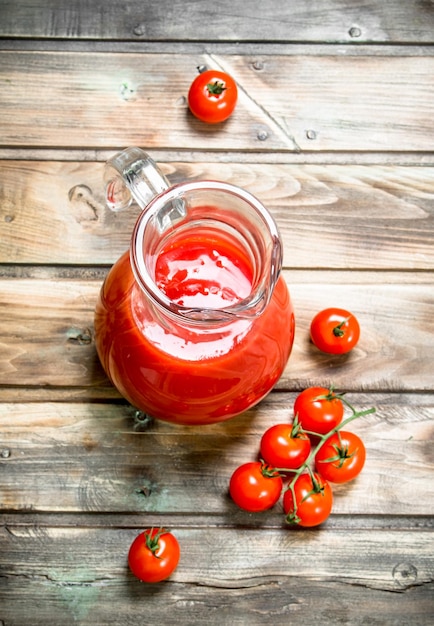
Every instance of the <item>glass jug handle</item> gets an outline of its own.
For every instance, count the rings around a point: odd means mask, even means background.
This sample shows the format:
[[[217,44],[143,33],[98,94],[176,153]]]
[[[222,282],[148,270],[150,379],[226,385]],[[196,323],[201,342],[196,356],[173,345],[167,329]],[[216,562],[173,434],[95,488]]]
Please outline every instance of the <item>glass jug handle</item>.
[[[106,164],[104,174],[106,198],[106,204],[113,211],[117,212],[128,208],[134,199],[142,210],[155,196],[169,188],[170,184],[149,155],[139,148],[130,147],[112,157]]]

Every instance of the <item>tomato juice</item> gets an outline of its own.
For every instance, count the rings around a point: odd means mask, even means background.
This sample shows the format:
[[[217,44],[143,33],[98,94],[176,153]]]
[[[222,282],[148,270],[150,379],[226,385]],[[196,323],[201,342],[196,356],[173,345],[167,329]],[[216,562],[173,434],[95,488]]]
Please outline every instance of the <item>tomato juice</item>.
[[[292,347],[294,332],[294,316],[288,291],[282,275],[277,281],[271,300],[263,313],[255,317],[235,317],[228,321],[217,321],[179,319],[151,300],[136,281],[127,251],[111,269],[102,287],[95,314],[96,343],[99,356],[105,370],[118,390],[132,405],[156,418],[182,424],[205,424],[225,420],[251,407],[266,395],[281,376]],[[153,279],[159,290],[177,305],[199,309],[225,309],[249,297],[255,277],[254,265],[245,252],[228,238],[194,233],[194,228],[191,234],[168,242],[154,259]]]

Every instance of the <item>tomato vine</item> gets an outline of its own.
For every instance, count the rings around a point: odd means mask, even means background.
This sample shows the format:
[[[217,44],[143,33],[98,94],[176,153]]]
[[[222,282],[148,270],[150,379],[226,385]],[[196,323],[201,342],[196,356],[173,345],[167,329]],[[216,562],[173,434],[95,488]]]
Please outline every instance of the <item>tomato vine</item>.
[[[294,474],[286,489],[291,491],[293,499],[294,507],[293,511],[287,515],[286,520],[289,524],[294,523],[298,523],[297,512],[298,507],[295,492],[295,484],[300,475],[307,471],[311,475],[314,490],[318,490],[318,482],[311,468],[312,463],[315,457],[324,444],[335,434],[342,430],[342,428],[356,419],[375,413],[376,409],[373,407],[362,411],[358,411],[344,398],[344,394],[337,394],[333,396],[340,399],[352,412],[350,416],[333,428],[328,433],[321,435],[313,431],[304,431],[305,433],[315,437],[320,437],[317,445],[313,447],[307,459],[297,470],[293,470]],[[291,470],[283,468],[275,468],[280,472],[286,473]],[[328,394],[321,397],[329,398]],[[332,386],[329,393],[333,392]]]
[[[344,393],[336,393],[332,385],[329,389],[321,387],[312,387],[304,390],[296,399],[292,424],[277,424],[269,428],[262,437],[260,448],[260,462],[244,464],[235,471],[231,479],[230,494],[237,505],[251,512],[258,512],[274,506],[283,492],[283,505],[286,523],[290,525],[313,526],[320,524],[330,515],[333,502],[333,493],[330,483],[348,482],[357,476],[362,469],[365,459],[365,449],[362,440],[352,433],[341,431],[349,424],[355,420],[374,413],[376,408],[357,410],[346,398]],[[274,485],[273,495],[270,494],[271,483],[263,471],[266,466],[268,478],[291,476],[286,486]],[[298,448],[304,437],[310,439],[306,453],[301,457]],[[326,447],[326,455],[319,458],[321,449],[329,442],[332,452]],[[317,430],[306,429],[302,422],[319,426]],[[343,420],[343,406],[350,410],[351,414]],[[295,410],[298,406],[303,408],[303,421]],[[279,466],[275,461],[270,463],[271,458],[283,460],[284,466]],[[262,468],[262,483],[260,487],[258,478],[260,468]],[[353,449],[350,453],[350,444],[343,444],[343,439],[350,441]],[[296,401],[303,395],[302,403]],[[238,481],[242,471],[243,481]]]

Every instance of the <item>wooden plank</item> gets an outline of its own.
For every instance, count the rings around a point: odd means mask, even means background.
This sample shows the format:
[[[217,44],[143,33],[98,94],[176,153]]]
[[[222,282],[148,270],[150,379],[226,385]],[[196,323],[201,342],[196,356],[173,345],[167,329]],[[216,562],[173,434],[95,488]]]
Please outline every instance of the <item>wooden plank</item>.
[[[416,269],[434,269],[434,179],[432,167],[345,165],[300,165],[280,163],[188,162],[160,162],[160,167],[172,183],[206,178],[223,180],[243,187],[256,195],[269,209],[278,223],[284,244],[284,261],[287,268]],[[105,207],[103,180],[103,164],[99,162],[23,161],[0,161],[0,207],[3,235],[0,241],[0,262],[11,263],[111,264],[128,248],[134,223],[138,215],[137,208],[116,215]]]
[[[391,0],[386,4],[371,1],[356,6],[350,1],[327,0],[313,5],[307,0],[283,2],[269,0],[265,3],[251,0],[235,5],[229,0],[222,0],[218,3],[207,0],[186,0],[179,5],[167,0],[162,0],[158,3],[127,0],[120,5],[113,0],[71,3],[66,0],[58,0],[54,5],[43,0],[31,0],[24,3],[3,0],[0,12],[0,37],[16,37],[94,39],[205,41],[235,41],[340,42],[399,42],[404,43],[433,42],[434,22],[433,13],[429,2]]]
[[[353,390],[433,390],[434,354],[432,348],[434,313],[433,283],[424,281],[418,285],[416,273],[412,284],[387,284],[387,274],[371,275],[371,279],[354,286],[349,275],[339,284],[329,284],[323,281],[320,273],[313,273],[306,284],[293,283],[289,270],[285,275],[289,285],[295,309],[297,329],[293,351],[285,371],[277,386],[281,389],[293,390],[308,386],[315,380]],[[1,381],[3,385],[14,386],[107,387],[107,380],[98,362],[93,341],[93,311],[100,286],[100,282],[67,280],[60,281],[23,279],[18,281],[6,280],[0,282],[0,341],[2,348],[0,359]],[[357,315],[362,326],[362,337],[357,347],[345,358],[320,353],[309,341],[309,324],[315,313],[336,303]]]
[[[196,66],[211,62],[209,67],[218,67],[218,62],[205,55],[159,54],[64,53],[16,52],[1,51],[0,56],[2,90],[0,128],[1,144],[10,146],[81,147],[111,148],[119,146],[138,145],[199,149],[207,148],[239,150],[270,149],[294,150],[294,143],[291,137],[274,123],[254,100],[241,89],[236,114],[227,123],[216,126],[202,123],[189,113],[186,99],[191,82],[197,74]]]
[[[273,424],[287,422],[293,417],[293,403],[297,394],[272,393],[257,407],[230,421],[208,427],[181,427],[162,422],[146,421],[136,418],[134,409],[124,404],[52,403],[0,403],[1,465],[0,507],[3,511],[54,512],[132,512],[153,515],[213,515],[212,525],[225,523],[285,527],[281,505],[258,517],[240,511],[227,497],[229,478],[239,464],[257,459],[261,434]],[[361,436],[367,448],[367,462],[361,475],[351,484],[335,486],[333,515],[433,515],[434,492],[430,469],[434,469],[433,444],[434,408],[431,395],[367,395],[351,394],[347,397],[359,411],[375,406],[377,413],[355,420],[349,429]]]
[[[248,85],[248,91],[273,120],[292,137],[300,151],[338,150],[393,151],[429,150],[432,145],[432,105],[434,93],[434,68],[429,57],[368,57],[359,58],[341,56],[337,54],[318,58],[311,57],[287,58],[282,56],[254,58],[236,57],[222,60],[228,71],[244,84]],[[262,70],[251,73],[247,79],[241,78],[246,69],[262,62]],[[402,82],[396,80],[396,76],[402,77]]]
[[[80,527],[98,529],[109,527],[116,528],[135,528],[142,523],[142,513],[133,512],[52,512],[23,511],[13,512],[8,511],[0,513],[0,525],[7,527],[32,527],[43,528],[48,527],[75,528]],[[274,524],[271,517],[266,514],[245,515],[244,520],[240,517],[245,514],[240,511],[240,516],[235,512],[229,517],[224,509],[219,513],[210,513],[199,511],[190,514],[164,513],[164,519],[161,513],[146,511],[146,525],[160,527],[163,518],[165,526],[169,528],[175,527],[184,528],[192,527],[205,529],[211,527],[257,529],[283,529],[301,532],[300,528],[288,528],[278,516]],[[434,527],[434,515],[363,515],[333,514],[327,521],[327,525],[322,527],[322,530],[343,532],[347,530],[396,531],[432,531]]]
[[[334,152],[328,151],[316,152],[257,152],[253,154],[247,151],[235,152],[201,150],[197,151],[171,150],[159,150],[156,146],[150,150],[154,160],[160,163],[173,163],[182,162],[207,164],[211,163],[268,164],[294,164],[344,165],[373,166],[432,167],[434,163],[434,152],[413,152],[391,153],[377,151],[373,152]],[[40,161],[48,162],[53,161],[91,163],[95,161],[104,162],[116,154],[112,149],[48,148],[2,147],[0,144],[0,160]]]
[[[320,623],[332,626],[339,622],[361,625],[368,621],[385,624],[428,626],[432,617],[433,601],[433,533],[401,531],[372,533],[368,531],[339,532],[282,530],[251,532],[241,529],[218,529],[172,528],[181,545],[181,558],[178,568],[169,580],[157,585],[146,585],[133,578],[127,567],[127,554],[130,543],[141,529],[46,528],[9,526],[0,531],[2,585],[0,591],[2,620],[8,625],[35,626],[51,623],[54,615],[62,617],[62,623],[96,624],[155,623],[233,624],[276,625],[290,622],[294,626]]]
[[[334,285],[313,281],[309,284],[301,285],[288,282],[295,307],[297,323],[296,338],[293,354],[289,361],[280,384],[286,388],[287,382],[296,379],[301,388],[309,386],[315,379],[329,385],[334,379],[339,387],[352,389],[351,376],[357,381],[357,389],[388,390],[427,390],[433,388],[433,339],[432,307],[434,303],[434,292],[433,285],[427,287],[424,293],[417,287],[389,285],[386,278],[375,286],[367,283],[353,288],[349,282]],[[337,304],[355,314],[361,322],[361,339],[357,347],[344,359],[320,353],[310,342],[309,333],[310,322],[317,311]]]
[[[406,152],[432,150],[432,124],[434,104],[434,57],[407,55],[404,50],[400,56],[345,56],[338,51],[326,56],[304,56],[264,55],[260,56],[171,54],[22,52],[0,51],[1,106],[0,133],[3,147],[113,148],[134,145],[172,149],[275,151],[291,152],[328,150]],[[188,111],[186,98],[196,65],[203,64],[227,70],[237,81],[240,89],[239,102],[234,115],[225,123],[216,127],[198,122]]]

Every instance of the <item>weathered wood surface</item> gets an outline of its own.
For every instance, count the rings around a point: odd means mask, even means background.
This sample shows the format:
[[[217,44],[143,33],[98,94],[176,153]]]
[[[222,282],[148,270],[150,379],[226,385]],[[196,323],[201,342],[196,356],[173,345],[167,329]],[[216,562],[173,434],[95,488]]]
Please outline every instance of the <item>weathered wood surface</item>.
[[[243,151],[399,151],[432,151],[434,107],[434,59],[432,49],[416,56],[401,48],[401,53],[361,56],[334,49],[327,54],[296,56],[185,54],[152,54],[97,52],[32,52],[0,51],[1,80],[0,103],[1,108],[0,129],[1,145],[12,147],[76,147],[110,148],[134,145],[171,149]],[[189,113],[186,101],[189,86],[200,64],[226,70],[238,81],[240,95],[235,113],[227,122],[216,127],[202,124]]]
[[[369,274],[358,284],[353,284],[350,275],[342,275],[338,284],[331,284],[319,273],[312,272],[305,284],[307,273],[302,273],[301,282],[295,282],[291,271],[285,271],[297,317],[296,337],[292,355],[278,384],[278,389],[301,389],[317,381],[326,384],[334,383],[341,388],[358,391],[434,390],[434,353],[431,342],[434,332],[434,281],[425,282],[426,276],[422,274],[422,284],[417,284],[418,274],[412,274],[412,283],[390,283],[387,273]],[[101,281],[23,279],[0,281],[0,375],[3,386],[92,387],[107,386],[107,381],[98,362],[93,341],[93,312]],[[316,312],[336,303],[357,315],[362,325],[362,342],[344,359],[320,353],[309,341],[309,324]],[[3,397],[7,396],[7,389],[2,392]]]
[[[0,461],[6,475],[2,481],[0,508],[5,511],[131,513],[191,516],[197,513],[234,524],[254,522],[252,515],[241,513],[228,497],[228,485],[231,474],[240,463],[258,459],[260,436],[270,425],[292,421],[295,394],[276,393],[237,419],[203,429],[190,427],[178,428],[162,422],[141,422],[130,406],[123,404],[20,403],[0,404],[1,447],[10,453]],[[434,491],[432,476],[434,469],[434,404],[431,395],[415,394],[403,400],[402,394],[351,394],[347,396],[360,411],[376,406],[376,413],[359,419],[350,428],[364,439],[368,452],[368,461],[364,471],[352,485],[335,486],[335,515],[389,515],[428,516],[433,513]],[[258,522],[284,527],[281,506],[276,506],[273,512],[258,517]]]
[[[434,7],[432,2],[281,2],[137,1],[1,1],[0,10],[0,626],[171,624],[312,626],[320,624],[431,626],[434,612],[434,394],[434,150]],[[293,354],[275,390],[260,405],[234,420],[204,428],[181,428],[142,418],[111,386],[98,362],[93,341],[93,311],[99,287],[109,267],[128,246],[137,208],[115,216],[104,207],[103,161],[130,144],[147,148],[172,182],[216,177],[244,187],[260,198],[273,214],[282,233],[285,255],[284,272],[294,303],[297,325]],[[308,385],[333,383],[359,408],[376,407],[377,412],[351,424],[366,442],[368,458],[363,474],[350,485],[336,487],[333,514],[320,529],[288,529],[279,506],[260,516],[238,510],[228,496],[228,477],[239,463],[256,458],[260,436],[267,426],[290,419],[296,393]],[[172,527],[182,546],[181,564],[170,580],[154,587],[141,584],[128,572],[126,557],[131,540],[148,524]],[[229,70],[241,87],[236,113],[225,124],[210,128],[191,117],[185,99],[198,64]],[[320,354],[308,340],[309,321],[319,309],[337,304],[355,312],[362,325],[362,341],[346,359]]]
[[[434,43],[434,14],[431,1],[391,0],[386,3],[369,1],[360,6],[351,1],[323,0],[313,3],[308,0],[268,0],[264,2],[249,0],[239,3],[232,0],[221,0],[217,3],[210,0],[185,0],[181,3],[165,0],[156,3],[151,0],[126,0],[121,3],[115,0],[96,0],[92,2],[60,0],[50,4],[45,0],[2,0],[0,7],[0,37],[33,37],[85,39],[110,39],[160,41],[243,41],[332,42],[365,42]]]
[[[432,167],[269,164],[221,162],[192,163],[183,161],[158,164],[172,183],[208,178],[222,180],[244,187],[257,196],[271,212],[278,223],[285,244],[284,259],[285,266],[292,269],[355,269],[432,270],[434,266],[434,173]],[[2,160],[0,164],[0,218],[4,235],[0,240],[0,263],[65,263],[85,265],[111,264],[128,248],[133,226],[138,214],[138,208],[115,214],[104,206],[103,164],[95,162],[10,161]],[[53,229],[58,235],[53,239]]]
[[[37,626],[53,622],[53,609],[57,610],[58,624],[176,624],[286,624],[364,624],[367,613],[372,624],[427,624],[426,617],[432,609],[430,595],[433,591],[431,559],[426,547],[433,539],[433,530],[416,533],[405,531],[373,534],[365,530],[300,532],[269,530],[265,547],[262,532],[251,532],[248,537],[242,529],[188,528],[174,527],[190,558],[183,558],[171,581],[148,587],[134,579],[127,570],[126,555],[129,545],[137,533],[137,528],[77,528],[17,527],[9,524],[0,534],[0,544],[6,563],[3,595],[6,601],[2,613],[5,624],[19,626],[25,622]],[[384,540],[389,541],[388,554],[384,555]],[[343,572],[342,560],[351,565]],[[13,581],[19,578],[19,588]]]

